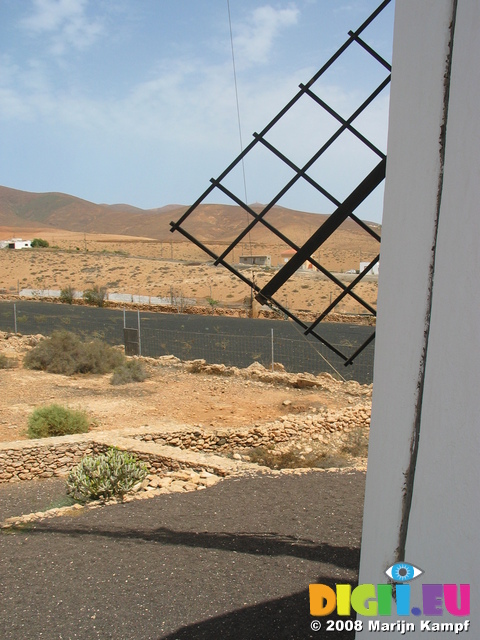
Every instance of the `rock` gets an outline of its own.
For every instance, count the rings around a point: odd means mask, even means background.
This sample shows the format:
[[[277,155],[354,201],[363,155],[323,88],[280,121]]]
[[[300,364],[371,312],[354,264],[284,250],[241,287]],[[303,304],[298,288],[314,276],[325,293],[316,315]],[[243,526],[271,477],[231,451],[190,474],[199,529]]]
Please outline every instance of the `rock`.
[[[190,480],[192,476],[192,472],[188,471],[181,470],[179,471],[175,471],[170,474],[172,478],[174,478],[188,481],[189,480]]]
[[[148,481],[148,486],[154,488],[158,488],[156,487],[160,486],[161,478],[157,476],[149,476]]]
[[[142,499],[147,499],[151,496],[146,492],[141,493],[137,494],[136,499],[137,499],[144,500]]]
[[[219,478],[215,476],[213,476],[209,478],[202,478],[200,483],[206,487],[210,487],[216,484],[219,480]]]
[[[175,492],[184,491],[184,487],[185,483],[179,480],[174,480],[169,487],[169,491]]]
[[[251,372],[258,371],[262,372],[266,371],[265,367],[263,365],[256,361],[255,361],[244,370],[247,372]]]
[[[166,493],[167,491],[163,489],[159,488],[154,488],[148,491],[149,495],[152,496],[160,495],[165,492]]]

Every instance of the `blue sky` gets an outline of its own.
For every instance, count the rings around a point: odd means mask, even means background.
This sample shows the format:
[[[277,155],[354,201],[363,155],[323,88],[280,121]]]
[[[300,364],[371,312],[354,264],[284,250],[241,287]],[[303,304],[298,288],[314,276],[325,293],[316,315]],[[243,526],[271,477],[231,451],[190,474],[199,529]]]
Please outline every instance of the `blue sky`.
[[[227,0],[1,0],[0,13],[0,185],[35,192],[60,191],[99,203],[126,203],[146,209],[171,204],[191,204],[239,153],[240,148]],[[379,0],[230,0],[230,6],[242,135],[244,147],[284,105],[346,39],[348,30],[357,28],[379,4]],[[365,54],[358,49],[327,75],[318,94],[347,117],[361,103],[367,85],[382,80],[386,73],[368,59],[365,72],[361,63]],[[270,140],[299,163],[322,142],[332,124],[310,100],[273,131]],[[346,195],[371,161],[355,142],[343,135],[341,143],[316,170],[316,176],[338,197]],[[258,153],[244,161],[248,202],[267,202],[276,192],[288,170]],[[384,92],[357,127],[385,151],[388,113],[388,92]],[[365,34],[365,39],[390,61],[393,25],[393,2]],[[310,188],[298,188],[279,204],[312,212],[328,212],[331,208]],[[362,217],[379,221],[381,213],[381,193],[361,209]],[[231,188],[243,196],[243,180],[237,171],[231,178]],[[226,201],[215,191],[209,201]]]

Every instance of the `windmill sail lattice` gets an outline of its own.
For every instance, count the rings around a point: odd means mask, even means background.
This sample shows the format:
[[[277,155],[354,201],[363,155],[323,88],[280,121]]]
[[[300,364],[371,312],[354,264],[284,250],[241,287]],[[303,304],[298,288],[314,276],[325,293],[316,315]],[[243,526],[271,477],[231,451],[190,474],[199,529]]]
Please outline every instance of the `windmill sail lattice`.
[[[380,244],[380,237],[375,229],[360,219],[355,212],[365,200],[384,180],[386,168],[386,154],[361,133],[357,121],[368,112],[374,102],[389,86],[391,65],[361,38],[362,34],[392,0],[385,0],[356,31],[350,31],[347,40],[306,84],[301,84],[298,92],[261,132],[253,134],[253,140],[221,174],[217,179],[211,179],[209,187],[185,213],[175,222],[171,222],[171,231],[177,231],[199,247],[211,257],[216,265],[222,265],[246,284],[253,290],[258,301],[276,308],[299,325],[305,334],[313,336],[337,355],[345,365],[352,363],[359,353],[374,340],[375,331],[359,346],[349,353],[328,341],[320,333],[318,327],[322,320],[348,295],[369,314],[376,316],[376,309],[360,296],[356,287],[379,261],[379,254],[348,284],[342,281],[333,273],[322,265],[319,258],[314,255],[348,218]],[[381,80],[368,94],[351,115],[345,117],[321,98],[321,80],[337,61],[353,47],[359,48],[366,58],[382,71]],[[273,142],[271,134],[279,124],[301,101],[309,101],[323,111],[335,124],[333,131],[318,149],[302,164],[293,161]],[[290,189],[295,187],[301,181],[308,184],[324,199],[330,202],[334,210],[318,229],[301,245],[275,227],[268,215]],[[259,210],[250,206],[228,186],[228,177],[250,153],[259,148],[272,156],[288,169],[290,178],[268,203]],[[219,254],[189,232],[187,222],[189,217],[217,189],[247,213],[248,223],[223,252]],[[228,261],[229,256],[257,225],[262,225],[284,244],[294,250],[294,256],[262,287]],[[338,287],[339,293],[313,322],[307,323],[281,303],[276,293],[307,260]],[[338,197],[315,177],[317,164],[346,134],[355,138],[356,144],[360,143],[364,159],[366,151],[373,165],[346,197]],[[358,55],[352,58],[358,62]]]

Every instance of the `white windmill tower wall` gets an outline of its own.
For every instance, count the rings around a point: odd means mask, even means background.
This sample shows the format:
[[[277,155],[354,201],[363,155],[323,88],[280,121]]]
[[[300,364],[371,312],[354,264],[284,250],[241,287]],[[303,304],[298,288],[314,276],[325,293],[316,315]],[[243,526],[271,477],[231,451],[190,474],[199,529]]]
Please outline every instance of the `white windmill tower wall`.
[[[480,295],[480,71],[480,1],[463,0],[397,0],[396,7],[386,189],[382,237],[372,419],[359,583],[386,583],[385,569],[401,557],[423,569],[426,574],[412,583],[412,603],[421,607],[420,583],[471,583],[471,637],[480,637],[479,561],[480,504]],[[409,637],[420,637],[420,618],[408,617],[418,628]],[[457,620],[445,614],[436,622]],[[355,637],[372,637],[367,629]],[[460,637],[446,631],[441,637]],[[418,441],[417,456],[411,455]]]

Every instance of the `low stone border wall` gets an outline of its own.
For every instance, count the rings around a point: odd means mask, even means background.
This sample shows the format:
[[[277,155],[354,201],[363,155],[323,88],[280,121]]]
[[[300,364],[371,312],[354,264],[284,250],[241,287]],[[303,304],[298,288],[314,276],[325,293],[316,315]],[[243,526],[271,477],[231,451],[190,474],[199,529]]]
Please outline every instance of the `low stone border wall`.
[[[86,455],[103,453],[108,447],[92,440],[91,436],[64,436],[49,439],[0,443],[0,483],[65,475]]]
[[[211,431],[200,427],[183,427],[169,423],[155,429],[150,427],[99,432],[91,432],[87,434],[5,443],[0,443],[0,483],[66,475],[86,455],[104,453],[110,446],[129,451],[145,462],[152,473],[190,469],[198,472],[206,471],[222,477],[251,467],[258,470],[258,465],[231,459],[214,453],[224,454],[257,447],[296,441],[300,439],[325,442],[333,435],[370,427],[370,406],[359,405],[335,412],[326,410],[318,414],[297,415],[289,414],[274,422],[243,429],[234,428]]]
[[[129,451],[145,462],[151,473],[189,469],[198,472],[206,471],[220,477],[237,473],[241,470],[253,469],[258,470],[258,465],[241,462],[210,454],[181,450],[175,447],[158,444],[151,440],[161,434],[149,428],[137,430],[121,430],[14,442],[0,443],[0,484],[4,483],[66,475],[86,455],[105,453],[108,448],[113,447]],[[152,435],[149,442],[141,440],[144,435]]]
[[[185,450],[178,447],[165,445],[155,441],[158,433],[152,434],[148,428],[143,429],[151,433],[136,434],[132,437],[117,436],[113,438],[109,437],[105,431],[101,436],[102,440],[120,449],[129,451],[135,454],[137,458],[145,462],[151,472],[165,471],[193,470],[197,472],[206,471],[221,477],[248,470],[259,470],[259,465],[234,460],[207,452]],[[151,436],[151,440],[146,440],[145,436]]]
[[[136,439],[186,450],[210,452],[217,451],[222,453],[287,442],[293,439],[306,438],[322,441],[333,433],[340,432],[346,432],[360,428],[368,428],[370,424],[370,406],[357,406],[335,412],[331,411],[326,411],[319,414],[298,415],[290,414],[265,425],[242,429],[218,429],[214,431],[208,430],[198,427],[154,434],[150,433],[140,433],[132,436]]]

